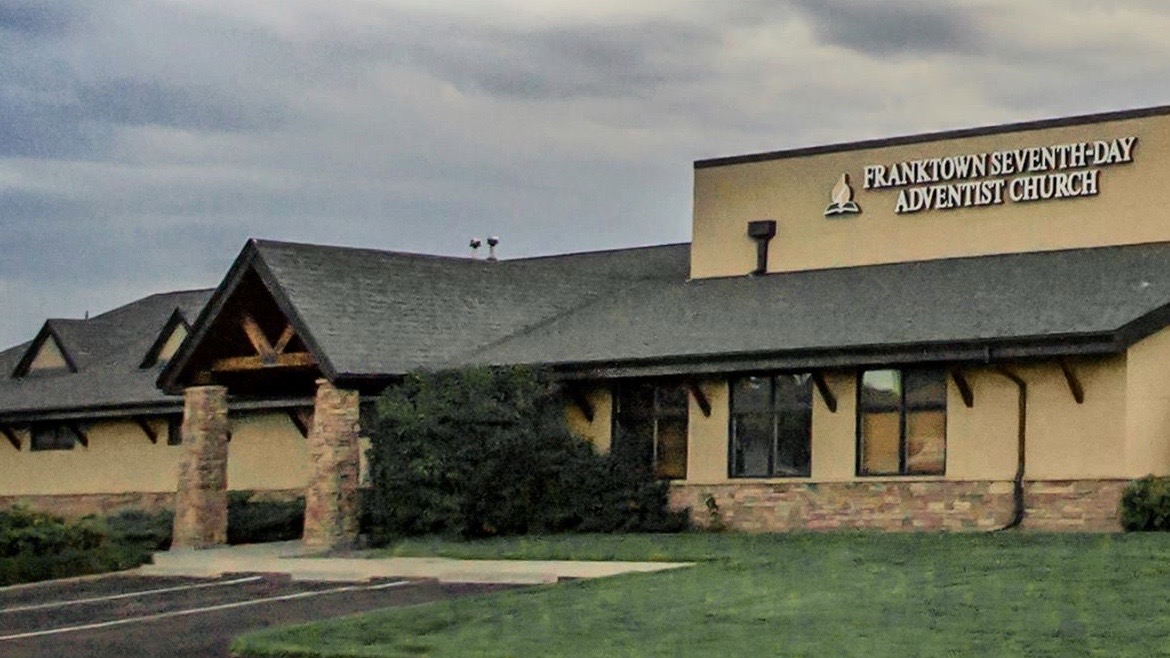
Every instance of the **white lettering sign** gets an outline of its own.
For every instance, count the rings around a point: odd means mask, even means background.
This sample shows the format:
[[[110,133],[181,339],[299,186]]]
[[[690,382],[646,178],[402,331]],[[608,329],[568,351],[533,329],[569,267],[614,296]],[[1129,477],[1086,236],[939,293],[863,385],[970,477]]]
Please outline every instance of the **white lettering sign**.
[[[865,166],[863,188],[869,190],[900,188],[894,211],[900,214],[924,211],[999,205],[1008,202],[1025,202],[1094,196],[1099,193],[1100,174],[1103,167],[1133,162],[1137,136],[1121,138],[1015,149],[900,162],[888,165]]]

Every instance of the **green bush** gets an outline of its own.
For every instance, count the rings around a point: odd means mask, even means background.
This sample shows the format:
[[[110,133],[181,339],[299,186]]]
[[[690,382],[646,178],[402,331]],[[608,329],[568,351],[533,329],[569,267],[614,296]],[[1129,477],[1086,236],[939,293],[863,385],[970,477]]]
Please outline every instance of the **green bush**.
[[[88,517],[75,521],[66,521],[53,515],[31,511],[21,506],[0,512],[0,586],[26,582],[127,569],[148,561],[150,552],[139,545],[122,541],[109,527],[103,519]]]
[[[228,493],[228,544],[258,543],[299,539],[302,535],[305,503],[303,498],[286,501],[263,500],[250,491],[233,491]],[[142,547],[152,552],[169,548],[172,536],[174,514],[170,511],[155,512],[127,511],[105,519],[113,535],[124,543]]]
[[[254,498],[252,492],[236,491],[228,494],[228,544],[259,543],[300,539],[303,534],[305,502],[303,497],[288,501],[260,500]]]
[[[564,424],[564,402],[548,379],[530,370],[477,368],[454,372],[412,374],[400,385],[385,391],[363,422],[373,443],[368,455],[372,487],[366,509],[372,542],[381,545],[400,535],[455,534],[468,538],[540,532],[674,531],[686,527],[686,513],[671,512],[667,504],[667,484],[656,481],[648,470],[619,455],[599,456],[588,442],[572,434]]]
[[[1121,526],[1128,531],[1163,531],[1170,530],[1170,478],[1150,476],[1129,482],[1123,492],[1120,505]]]
[[[106,530],[95,519],[87,518],[70,523],[52,515],[36,512],[20,507],[15,507],[0,514],[0,557],[14,557],[21,554],[48,555],[63,553],[69,550],[87,551],[101,545],[107,538]]]
[[[137,510],[128,510],[107,518],[106,522],[112,534],[123,543],[139,546],[151,552],[166,550],[170,547],[172,537],[174,513],[170,511],[148,512]]]

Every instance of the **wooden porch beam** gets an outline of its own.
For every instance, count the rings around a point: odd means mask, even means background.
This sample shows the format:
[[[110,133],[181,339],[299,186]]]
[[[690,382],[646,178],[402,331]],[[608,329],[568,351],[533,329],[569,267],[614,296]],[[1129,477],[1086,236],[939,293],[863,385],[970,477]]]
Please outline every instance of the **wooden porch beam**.
[[[1059,359],[1059,364],[1067,384],[1074,399],[1077,404],[1083,404],[1084,400],[1084,393],[1083,386],[1072,367],[1065,359]]]
[[[66,426],[75,437],[78,443],[87,448],[89,447],[89,440],[87,435],[80,425],[76,423],[67,423]]]
[[[16,434],[13,427],[6,425],[0,425],[0,432],[6,437],[9,442],[18,452],[21,451],[21,440]]]
[[[815,386],[824,403],[831,413],[836,413],[837,409],[837,399],[828,385],[822,372],[813,372],[811,376]]]
[[[964,372],[959,368],[951,368],[950,375],[959,391],[964,404],[968,408],[973,408],[974,401],[973,394],[973,390]]]
[[[261,358],[270,360],[275,358],[277,354],[257,322],[249,314],[244,314],[241,319],[241,325],[249,341],[258,354]]]
[[[287,409],[288,416],[303,438],[307,438],[313,421],[313,413],[312,409],[304,408]]]
[[[273,347],[276,354],[282,354],[295,334],[292,324],[287,324]]]
[[[692,380],[686,381],[686,386],[689,392],[694,398],[705,418],[711,416],[711,405],[709,399],[706,394],[698,384]]]
[[[289,353],[273,354],[271,358],[266,358],[260,355],[222,358],[213,362],[211,370],[218,372],[256,370],[281,367],[290,368],[307,367],[317,365],[311,353],[305,352]]]
[[[134,421],[143,432],[152,444],[157,444],[158,440],[158,433],[146,418],[139,416],[134,418]]]

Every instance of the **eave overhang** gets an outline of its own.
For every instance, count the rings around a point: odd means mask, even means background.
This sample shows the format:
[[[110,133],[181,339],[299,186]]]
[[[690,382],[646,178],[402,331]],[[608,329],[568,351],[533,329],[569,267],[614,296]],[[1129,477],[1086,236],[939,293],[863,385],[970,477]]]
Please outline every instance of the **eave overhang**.
[[[981,364],[1077,356],[1102,356],[1124,352],[1129,344],[1110,333],[1100,334],[993,341],[979,341],[901,345],[879,345],[752,353],[730,353],[682,356],[620,361],[554,364],[549,366],[560,379],[599,379],[720,374],[742,372],[787,370],[792,371],[834,370],[919,364]]]
[[[184,402],[182,396],[153,402],[52,409],[16,410],[0,412],[0,425],[19,425],[41,421],[95,420],[120,419],[130,421],[137,417],[166,416],[179,415],[183,413]],[[229,398],[228,405],[229,411],[257,411],[309,407],[313,406],[315,400],[309,396],[289,398]]]

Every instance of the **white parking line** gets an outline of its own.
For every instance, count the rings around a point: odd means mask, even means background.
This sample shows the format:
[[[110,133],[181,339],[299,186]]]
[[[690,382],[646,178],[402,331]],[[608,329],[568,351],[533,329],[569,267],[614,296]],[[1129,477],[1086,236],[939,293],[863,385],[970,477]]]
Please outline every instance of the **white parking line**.
[[[0,614],[20,612],[114,600],[182,591],[201,589],[239,584],[262,580],[265,576],[252,576],[231,580],[178,586],[111,595],[102,596],[13,607],[0,609]]]
[[[239,608],[273,602],[301,599],[346,592],[371,591],[408,585],[419,581],[395,581],[371,586],[346,586],[323,590],[311,591],[197,608],[173,611],[117,620],[39,631],[27,632],[0,636],[0,642],[104,628],[123,625]]]

